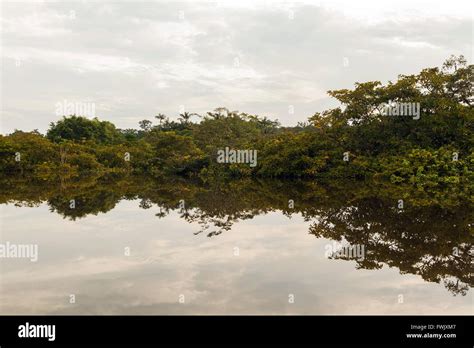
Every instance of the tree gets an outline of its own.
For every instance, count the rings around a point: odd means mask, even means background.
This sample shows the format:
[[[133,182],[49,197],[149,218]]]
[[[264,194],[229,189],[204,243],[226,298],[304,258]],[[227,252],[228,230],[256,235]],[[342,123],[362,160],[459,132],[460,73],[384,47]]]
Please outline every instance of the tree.
[[[166,115],[165,115],[161,113],[160,113],[154,117],[158,120],[159,120],[159,125],[161,126],[163,121],[167,119]]]
[[[144,119],[145,120],[139,121],[139,125],[141,129],[145,132],[146,132],[150,131],[152,126],[152,122],[148,120]]]
[[[120,141],[122,137],[120,133],[111,122],[105,121],[100,121],[96,118],[90,119],[80,116],[64,117],[56,123],[52,122],[48,131],[47,132],[47,138],[54,142],[58,143],[64,140],[69,140],[80,141],[91,140],[98,143],[104,143],[108,144]]]
[[[199,117],[201,116],[196,113],[182,112],[184,113],[180,113],[179,118],[179,119],[182,124],[189,125],[191,117],[193,116],[197,116]]]
[[[146,140],[152,147],[152,151],[154,156],[151,161],[151,170],[154,174],[173,173],[186,173],[193,172],[198,173],[204,162],[204,157],[202,152],[194,143],[191,137],[179,135],[172,131],[167,132],[159,131],[161,132],[153,131],[147,136]]]

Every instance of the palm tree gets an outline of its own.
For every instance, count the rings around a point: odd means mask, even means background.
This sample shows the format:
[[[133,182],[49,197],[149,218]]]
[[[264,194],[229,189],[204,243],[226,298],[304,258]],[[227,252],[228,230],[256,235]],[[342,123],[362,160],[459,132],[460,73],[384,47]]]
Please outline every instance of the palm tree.
[[[165,115],[161,113],[160,113],[154,117],[159,120],[159,124],[161,127],[162,122],[167,118],[166,115]]]
[[[199,114],[195,113],[184,112],[179,115],[179,120],[180,118],[181,123],[186,124],[190,123],[190,119],[192,116],[196,116],[201,117]]]

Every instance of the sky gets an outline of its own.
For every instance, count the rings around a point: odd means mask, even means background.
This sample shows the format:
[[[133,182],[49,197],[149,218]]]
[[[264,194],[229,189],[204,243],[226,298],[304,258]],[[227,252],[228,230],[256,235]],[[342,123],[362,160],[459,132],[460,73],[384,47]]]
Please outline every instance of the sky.
[[[44,2],[6,1],[1,2],[1,102],[0,133],[7,134],[15,129],[47,131],[50,123],[61,118],[64,105],[73,104],[77,108],[93,106],[88,116],[110,121],[120,128],[137,128],[140,120],[162,113],[175,120],[182,111],[204,113],[223,106],[233,110],[270,117],[290,127],[316,113],[339,105],[326,94],[328,90],[352,88],[355,82],[396,80],[398,75],[417,73],[423,68],[439,66],[451,55],[464,55],[471,65],[473,60],[473,20],[474,2],[458,0],[444,1],[237,1],[87,1]]]

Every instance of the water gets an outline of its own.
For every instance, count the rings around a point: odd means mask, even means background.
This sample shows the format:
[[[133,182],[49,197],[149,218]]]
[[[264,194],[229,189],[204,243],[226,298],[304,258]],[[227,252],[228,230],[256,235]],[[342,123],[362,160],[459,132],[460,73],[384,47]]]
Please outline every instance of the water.
[[[176,179],[125,178],[105,181],[101,179],[72,182],[40,183],[25,179],[3,182],[1,198],[1,243],[38,244],[38,261],[32,262],[26,258],[0,258],[0,314],[473,314],[472,282],[470,263],[472,207],[451,199],[441,204],[428,204],[425,197],[404,188],[352,182],[332,184],[312,182],[244,181],[202,183]],[[363,246],[364,255],[330,258],[327,251],[338,241]],[[405,194],[403,211],[397,210],[397,197]],[[69,208],[73,198],[76,207]]]

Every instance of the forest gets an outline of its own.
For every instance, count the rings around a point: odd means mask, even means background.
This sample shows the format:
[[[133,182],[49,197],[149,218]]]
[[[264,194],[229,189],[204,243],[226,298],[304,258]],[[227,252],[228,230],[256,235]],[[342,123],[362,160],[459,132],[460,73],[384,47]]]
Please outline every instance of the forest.
[[[427,68],[414,75],[399,75],[396,81],[384,85],[379,81],[355,83],[354,89],[329,90],[328,94],[340,103],[339,107],[316,113],[294,127],[286,127],[267,117],[235,111],[220,107],[203,115],[183,111],[176,122],[163,114],[139,121],[139,129],[119,129],[112,122],[75,115],[66,115],[61,119],[50,124],[46,134],[17,130],[7,135],[0,135],[0,170],[4,177],[32,176],[37,180],[55,180],[59,178],[78,178],[86,176],[144,174],[159,177],[174,175],[204,179],[220,177],[229,178],[351,178],[359,180],[368,178],[412,185],[427,190],[437,188],[464,196],[472,201],[474,185],[474,112],[473,65],[469,65],[463,56],[451,56],[441,67]],[[243,163],[223,163],[217,160],[219,152],[226,148],[240,150],[256,151],[259,160],[253,166]],[[388,103],[413,103],[420,106],[419,117],[391,116],[381,110],[381,104]]]

